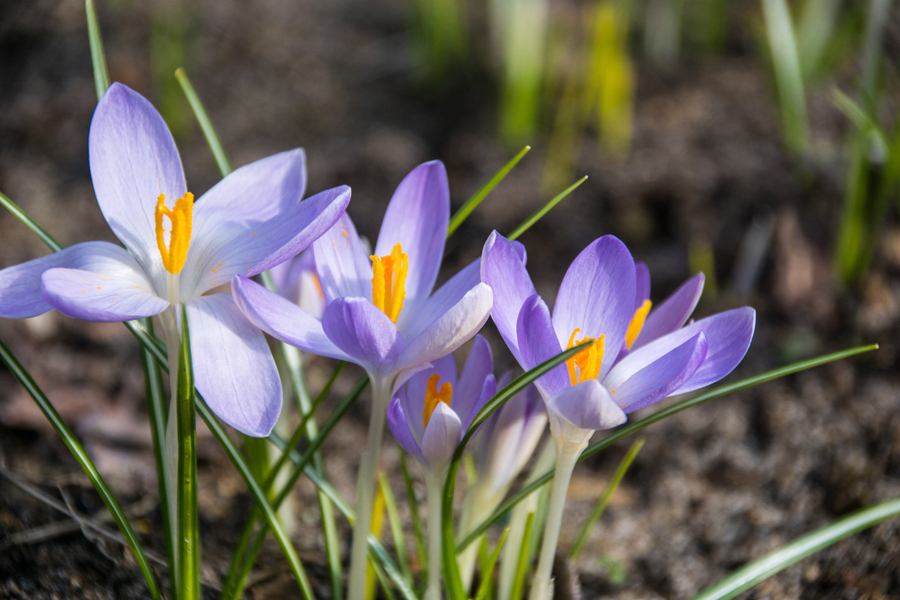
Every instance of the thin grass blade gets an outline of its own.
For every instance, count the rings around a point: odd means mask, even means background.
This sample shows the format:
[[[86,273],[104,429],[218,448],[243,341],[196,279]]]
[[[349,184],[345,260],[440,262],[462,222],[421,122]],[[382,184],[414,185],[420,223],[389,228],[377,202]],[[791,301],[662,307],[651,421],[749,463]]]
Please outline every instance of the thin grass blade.
[[[192,109],[216,161],[221,174],[224,177],[231,173],[232,169],[213,125],[201,101],[183,68],[176,69],[175,75]]]
[[[95,85],[98,101],[110,86],[110,82],[99,23],[96,12],[94,0],[86,0],[85,4],[87,21],[87,26]]]
[[[481,582],[475,596],[475,600],[485,600],[491,587],[493,571],[496,565],[510,529],[506,528],[500,538],[494,551],[483,566],[481,573]]]
[[[809,130],[804,86],[794,29],[786,0],[762,0],[767,36],[772,57],[772,64],[775,74],[781,108],[785,142],[789,149],[798,153],[805,153],[808,147]]]
[[[535,515],[532,511],[527,517],[523,538],[523,542],[519,550],[517,565],[511,598],[516,599],[523,598],[526,573],[528,565],[529,549],[529,545],[528,541],[531,537]]]
[[[406,551],[404,530],[400,519],[398,507],[389,482],[386,476],[383,472],[379,472],[378,476],[380,489],[383,497],[396,554],[398,562],[406,578],[412,580],[412,576]]]
[[[528,218],[511,232],[508,237],[509,240],[515,240],[531,227],[560,202],[587,180],[588,176],[585,176],[573,184],[552,199],[540,209]]]
[[[416,552],[416,557],[418,561],[423,578],[427,580],[428,563],[426,546],[424,536],[424,528],[422,519],[419,509],[419,503],[416,497],[413,481],[408,466],[406,454],[402,452],[400,454],[400,463],[408,505],[410,508]]]

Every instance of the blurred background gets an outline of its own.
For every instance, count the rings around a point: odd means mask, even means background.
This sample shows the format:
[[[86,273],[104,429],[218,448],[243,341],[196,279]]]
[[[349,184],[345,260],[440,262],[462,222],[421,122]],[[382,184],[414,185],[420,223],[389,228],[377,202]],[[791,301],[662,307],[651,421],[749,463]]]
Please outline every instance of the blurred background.
[[[747,561],[856,508],[900,495],[900,378],[897,373],[900,324],[900,120],[900,5],[890,0],[221,0],[100,0],[98,9],[111,77],[146,95],[163,114],[179,144],[191,191],[199,196],[219,179],[218,169],[173,73],[183,66],[205,104],[234,167],[298,145],[307,150],[310,193],[345,183],[354,189],[349,211],[361,233],[374,239],[394,188],[411,168],[435,157],[446,163],[456,209],[527,143],[534,148],[448,242],[443,280],[478,256],[491,229],[507,233],[561,190],[586,174],[590,179],[523,236],[537,288],[550,303],[567,265],[584,246],[600,235],[617,234],[650,269],[657,303],[694,272],[703,271],[708,280],[697,317],[744,304],[758,309],[757,334],[740,376],[855,344],[878,342],[880,351],[756,388],[657,423],[577,565],[581,598],[687,598]],[[0,0],[0,188],[65,245],[96,239],[115,241],[95,204],[87,160],[87,132],[96,101],[83,3],[79,0]],[[122,325],[83,323],[53,313],[23,322],[0,321],[0,337],[16,352],[81,438],[156,550],[162,554],[152,456],[137,344]],[[143,581],[117,543],[82,532],[79,524],[0,476],[0,597],[143,598]],[[751,598],[900,598],[900,523],[886,523],[808,559],[748,593]],[[38,410],[9,374],[0,369],[0,471],[60,492],[78,511],[102,519],[104,508]],[[212,438],[199,434],[205,578],[211,598],[252,501]],[[561,545],[569,545],[626,448],[616,446],[576,470]],[[367,407],[364,401],[325,444],[328,475],[348,498],[352,492]],[[0,268],[47,254],[43,244],[11,215],[0,212]],[[259,563],[248,597],[293,597],[297,589],[273,545]],[[297,488],[297,543],[303,560],[322,565],[321,540],[307,534],[318,517],[313,487],[304,481]],[[310,387],[317,391],[332,366],[324,359],[309,364]],[[487,332],[500,369],[514,363],[490,325]],[[382,466],[395,477],[397,452],[391,439]],[[360,375],[353,371],[336,387],[335,399]]]

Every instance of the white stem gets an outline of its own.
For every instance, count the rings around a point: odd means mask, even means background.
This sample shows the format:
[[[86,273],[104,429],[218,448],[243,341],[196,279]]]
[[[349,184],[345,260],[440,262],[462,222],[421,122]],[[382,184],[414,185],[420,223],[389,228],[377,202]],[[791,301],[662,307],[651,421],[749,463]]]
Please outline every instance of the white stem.
[[[590,437],[588,433],[582,444],[565,442],[555,436],[557,455],[555,472],[540,556],[537,570],[532,582],[530,600],[550,600],[552,596],[551,587],[551,575],[556,553],[561,525],[569,483],[577,460]]]
[[[371,412],[366,450],[362,456],[358,477],[356,500],[356,519],[354,526],[351,556],[348,600],[365,600],[367,563],[368,535],[371,529],[373,497],[378,459],[391,390],[390,382],[369,376],[372,383],[373,403]]]
[[[442,532],[441,503],[443,487],[443,479],[442,475],[443,469],[433,472],[429,470],[426,474],[426,488],[428,531],[428,586],[423,600],[440,600],[441,596],[442,541]]]
[[[164,471],[162,475],[165,479],[168,496],[165,500],[168,504],[170,518],[168,535],[172,541],[173,555],[174,564],[169,567],[174,570],[176,581],[176,587],[180,588],[180,570],[176,568],[180,546],[177,542],[179,527],[179,512],[177,504],[177,472],[178,468],[176,420],[173,416],[176,411],[180,340],[177,324],[176,305],[172,305],[159,315],[159,320],[166,344],[170,386],[170,402],[168,412],[169,417],[166,426],[166,442],[164,450]]]
[[[460,538],[464,538],[485,518],[491,514],[505,495],[508,487],[498,491],[493,489],[492,482],[479,479],[466,498],[461,517],[459,531]],[[473,579],[480,543],[480,539],[469,544],[458,557],[460,574],[464,590],[469,590]]]

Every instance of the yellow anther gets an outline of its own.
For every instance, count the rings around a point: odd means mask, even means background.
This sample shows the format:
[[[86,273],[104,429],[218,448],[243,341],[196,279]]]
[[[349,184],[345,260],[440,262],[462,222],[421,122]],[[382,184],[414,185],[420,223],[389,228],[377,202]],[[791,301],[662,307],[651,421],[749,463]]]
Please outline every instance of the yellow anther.
[[[155,213],[155,223],[156,237],[163,264],[167,271],[172,274],[178,274],[183,268],[191,241],[192,229],[192,212],[194,196],[187,191],[175,204],[171,210],[165,206],[165,194],[159,195]],[[163,217],[169,217],[170,227],[169,246],[165,245]]]
[[[581,330],[577,327],[571,335],[566,349],[570,349],[578,345],[593,341],[585,349],[566,361],[570,381],[573,386],[582,382],[598,378],[601,369],[604,352],[604,342],[605,336],[601,335],[598,339],[592,341],[592,338],[584,337],[578,341],[574,338]]]
[[[424,426],[426,429],[432,414],[440,401],[443,402],[449,407],[451,406],[452,392],[452,384],[448,382],[442,385],[439,392],[437,386],[440,379],[440,375],[435,373],[427,380],[423,419]]]
[[[647,298],[636,311],[630,323],[626,333],[626,346],[629,351],[638,337],[642,329],[652,306],[652,302]]]
[[[389,255],[381,257],[371,256],[373,263],[373,276],[372,283],[373,287],[372,300],[374,305],[381,309],[395,324],[402,309],[405,296],[405,285],[408,269],[408,255],[402,252],[401,244],[397,243]]]

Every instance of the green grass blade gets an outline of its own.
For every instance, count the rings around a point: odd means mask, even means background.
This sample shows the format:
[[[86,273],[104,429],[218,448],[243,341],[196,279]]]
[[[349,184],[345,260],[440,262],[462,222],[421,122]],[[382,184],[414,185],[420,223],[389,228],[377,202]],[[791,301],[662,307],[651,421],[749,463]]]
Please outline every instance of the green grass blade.
[[[0,339],[0,359],[34,400],[84,471],[103,500],[125,538],[145,579],[151,595],[156,600],[161,600],[161,595],[149,563],[141,545],[124,512],[110,489],[77,439],[41,389],[7,346]]]
[[[163,531],[170,532],[169,502],[165,501],[169,496],[167,479],[164,475],[166,467],[165,457],[166,439],[166,431],[168,403],[159,364],[153,354],[145,348],[140,347],[140,356],[145,379],[145,388],[154,454],[154,458],[156,463],[161,515],[163,524]],[[175,565],[175,553],[172,537],[166,534],[165,538],[167,561],[169,565]],[[174,568],[168,569],[171,589],[175,590]],[[143,325],[152,333],[152,319],[143,319]]]
[[[98,100],[102,97],[110,85],[110,81],[103,46],[101,33],[95,7],[94,0],[86,0],[85,4],[87,21],[87,25],[95,85]]]
[[[798,362],[732,383],[719,386],[708,391],[675,403],[642,419],[629,423],[591,445],[583,452],[578,461],[582,461],[620,440],[650,425],[684,410],[741,390],[795,373],[878,349],[878,344],[861,346],[824,355],[816,358]],[[534,491],[552,479],[553,469],[535,479],[511,496],[456,546],[456,551],[461,552],[515,505]]]
[[[4,194],[0,191],[0,204],[40,238],[49,248],[55,252],[63,249],[63,246],[56,241],[48,232]]]
[[[515,240],[531,227],[560,202],[587,180],[588,176],[585,176],[570,186],[553,198],[540,209],[528,218],[511,232],[508,237],[509,240]]]
[[[727,578],[700,593],[694,600],[728,600],[799,561],[851,535],[888,519],[900,515],[900,499],[895,499],[862,510],[838,520],[815,532],[802,537],[742,568]]]
[[[406,551],[404,531],[400,520],[399,511],[389,482],[383,472],[378,472],[379,483],[384,501],[389,524],[398,562],[406,578],[412,580],[412,574],[410,570],[408,558]]]
[[[792,20],[786,0],[762,0],[764,18],[781,108],[785,142],[791,151],[802,153],[808,149],[809,132],[804,85]]]
[[[188,323],[184,306],[181,305],[181,326],[182,330],[178,365],[177,396],[175,406],[176,414],[170,416],[174,421],[176,440],[177,479],[176,500],[177,514],[175,519],[177,535],[175,548],[177,592],[179,600],[200,600],[200,554],[198,500],[196,443],[196,413],[193,398],[194,387]]]
[[[419,504],[415,494],[414,485],[408,466],[406,453],[400,452],[400,464],[408,505],[410,509],[416,550],[418,562],[424,579],[427,580],[427,576],[428,564],[423,522],[419,509]]]
[[[573,563],[577,561],[592,531],[601,517],[613,494],[645,442],[644,438],[639,438],[632,445],[618,466],[611,479],[602,493],[592,513],[587,520],[569,554],[569,558]]]
[[[523,598],[524,586],[527,568],[528,567],[529,547],[528,541],[531,537],[535,513],[530,512],[526,521],[523,538],[523,542],[519,550],[517,565],[511,597],[514,599]]]
[[[531,147],[527,145],[517,154],[503,167],[477,192],[465,202],[455,214],[451,217],[448,228],[447,236],[449,238],[487,196],[507,175],[525,155],[530,151]]]
[[[479,410],[459,444],[449,464],[444,486],[441,506],[442,542],[442,557],[444,576],[449,596],[455,600],[465,600],[467,596],[463,586],[459,570],[453,522],[453,505],[456,479],[460,463],[467,444],[483,423],[506,402],[523,390],[544,374],[578,353],[582,344],[564,351],[523,374],[499,391]],[[438,568],[435,564],[430,568]]]
[[[224,150],[210,119],[199,97],[193,87],[183,68],[176,69],[175,75],[196,117],[223,177],[227,176],[232,170]]]
[[[507,536],[510,530],[506,528],[501,536],[494,551],[483,566],[481,573],[481,581],[474,600],[485,600],[491,587],[493,571],[499,558]]]

